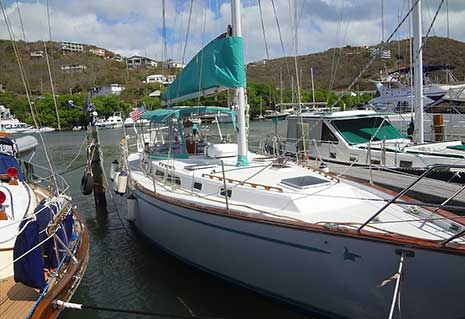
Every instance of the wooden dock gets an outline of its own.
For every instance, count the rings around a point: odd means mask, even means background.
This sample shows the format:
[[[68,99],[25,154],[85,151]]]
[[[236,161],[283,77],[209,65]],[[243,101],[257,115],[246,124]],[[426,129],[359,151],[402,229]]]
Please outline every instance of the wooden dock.
[[[366,182],[370,182],[370,175],[373,182],[375,184],[392,190],[398,192],[407,187],[419,176],[387,171],[375,168],[370,169],[363,167],[350,167],[346,165],[331,163],[327,163],[331,172],[343,178],[346,176],[361,181]],[[438,204],[442,203],[463,186],[462,184],[449,183],[431,178],[424,178],[407,193],[407,195],[420,201]],[[456,206],[464,206],[463,214],[465,214],[465,190],[452,199],[448,204]],[[315,161],[309,161],[304,165],[312,167],[318,167],[319,162]]]

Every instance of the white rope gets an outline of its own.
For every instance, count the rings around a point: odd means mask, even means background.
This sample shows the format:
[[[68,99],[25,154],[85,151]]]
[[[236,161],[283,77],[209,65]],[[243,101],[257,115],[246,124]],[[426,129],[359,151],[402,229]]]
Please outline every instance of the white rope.
[[[396,278],[396,282],[392,300],[391,306],[389,314],[388,319],[392,319],[395,307],[397,297],[400,292],[399,291],[400,282],[402,273],[402,270],[404,258],[404,254],[402,251],[398,271],[395,276]],[[399,302],[400,304],[400,300],[399,298]]]
[[[38,244],[36,245],[20,256],[12,261],[1,268],[0,269],[0,273],[4,270],[24,257],[39,247],[54,236],[54,233],[52,233],[52,234]]]
[[[12,240],[21,234],[32,221],[31,219],[30,221],[29,221],[15,234],[9,238],[5,240],[0,241],[0,244],[3,244],[8,242]]]

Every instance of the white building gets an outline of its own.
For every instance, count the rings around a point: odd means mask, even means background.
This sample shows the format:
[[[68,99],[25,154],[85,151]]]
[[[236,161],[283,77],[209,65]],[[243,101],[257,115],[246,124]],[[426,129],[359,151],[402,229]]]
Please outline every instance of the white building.
[[[63,65],[61,66],[61,70],[66,72],[67,71],[82,71],[88,68],[86,67],[88,66],[77,64],[70,64],[68,65]]]
[[[105,57],[106,55],[106,51],[104,49],[98,48],[94,48],[96,49],[89,49],[89,52],[93,54],[101,57]]]
[[[115,95],[119,96],[125,88],[125,87],[119,84],[110,84],[110,85],[98,87],[96,90],[97,91],[93,94],[96,96],[103,95]]]
[[[146,77],[146,79],[145,83],[158,83],[162,84],[162,83],[167,81],[167,77],[164,75],[158,74],[156,75],[150,75]]]
[[[158,74],[156,75],[150,75],[146,77],[145,83],[158,83],[162,86],[168,86],[175,80],[176,76],[177,75],[169,75],[165,76],[165,75]]]
[[[119,54],[114,54],[116,55],[113,55],[112,59],[116,61],[121,62],[123,61],[123,57]]]
[[[167,64],[168,68],[184,68],[185,66],[185,65],[179,62],[173,61],[168,61]]]
[[[40,50],[36,50],[38,51],[33,51],[30,53],[30,57],[35,58],[42,58],[44,56],[44,52]]]
[[[82,43],[74,42],[70,42],[62,41],[61,44],[61,49],[62,53],[79,53],[83,52],[84,48],[83,44]]]
[[[127,63],[129,68],[134,68],[146,66],[152,66],[156,67],[158,64],[158,62],[152,59],[146,57],[140,56],[132,56],[127,59]]]
[[[391,50],[388,49],[382,50],[379,48],[370,48],[369,51],[371,55],[372,56],[376,56],[382,59],[391,59]]]

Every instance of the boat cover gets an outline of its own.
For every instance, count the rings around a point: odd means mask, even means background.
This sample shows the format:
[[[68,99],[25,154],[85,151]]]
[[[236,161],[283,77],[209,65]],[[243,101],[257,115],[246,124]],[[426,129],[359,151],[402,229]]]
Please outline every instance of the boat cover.
[[[56,268],[63,255],[63,248],[59,242],[52,239],[46,241],[42,246],[43,255],[44,261],[44,266],[47,268]],[[45,200],[42,200],[40,204],[36,207],[35,212],[39,226],[40,231],[45,230],[58,212],[59,208],[56,204],[52,204],[47,207]],[[59,237],[63,243],[68,244],[68,237],[63,229],[66,228],[62,225],[59,226],[62,226],[58,228],[56,234]],[[40,242],[44,240],[49,236],[45,231],[40,233],[39,238]],[[55,242],[58,247],[58,254],[56,253],[56,249]]]
[[[371,141],[377,141],[395,139],[406,139],[407,137],[399,131],[387,121],[383,121],[383,117],[368,117],[364,118],[360,118],[343,120],[334,120],[331,122],[348,143],[353,144],[358,144],[367,143]]]
[[[234,112],[228,108],[224,107],[208,106],[198,106],[196,107],[178,107],[159,109],[154,110],[145,112],[141,115],[141,119],[145,119],[155,123],[159,123],[161,124],[166,123],[167,120],[172,117],[176,117],[177,119],[181,119],[182,117],[187,116],[194,114],[198,115],[208,113],[225,113],[230,115],[234,128],[235,126],[235,119]]]
[[[455,145],[447,146],[448,149],[452,149],[457,150],[465,151],[465,145],[461,144],[457,145]]]
[[[41,251],[41,247],[37,247],[14,263],[14,278],[16,282],[21,282],[27,286],[41,290],[45,287],[46,284],[44,276],[44,265]],[[39,231],[40,227],[38,221],[22,220],[18,229],[23,229],[27,223],[26,228],[17,236],[14,247],[13,256],[14,260],[15,260],[39,244]]]
[[[163,105],[171,104],[207,95],[230,88],[246,87],[246,81],[245,66],[243,52],[243,41],[242,37],[229,37],[224,34],[212,41],[199,52],[196,55],[185,67],[175,80],[161,96]]]

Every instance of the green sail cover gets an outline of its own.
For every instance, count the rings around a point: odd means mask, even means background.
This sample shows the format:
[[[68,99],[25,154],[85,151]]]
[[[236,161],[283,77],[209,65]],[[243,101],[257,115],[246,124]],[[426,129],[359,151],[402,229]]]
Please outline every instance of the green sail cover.
[[[230,88],[246,87],[246,78],[243,51],[243,41],[242,37],[219,37],[212,41],[197,54],[187,65],[182,72],[178,75],[176,79],[162,95],[162,101],[164,105],[175,103],[202,96],[214,93],[214,92]]]

